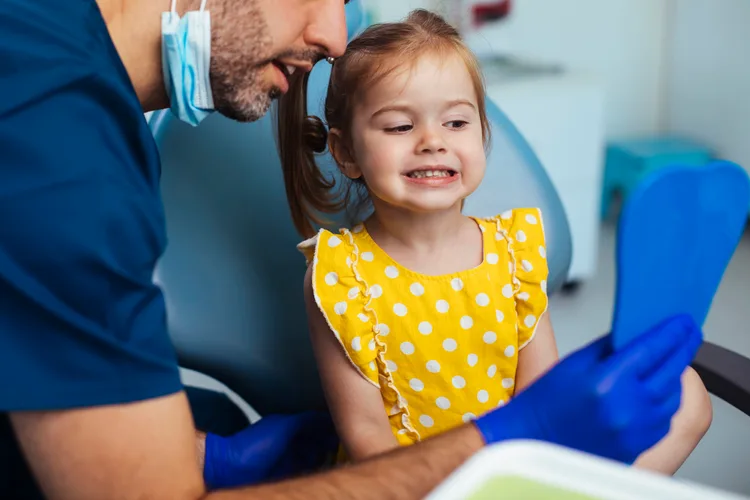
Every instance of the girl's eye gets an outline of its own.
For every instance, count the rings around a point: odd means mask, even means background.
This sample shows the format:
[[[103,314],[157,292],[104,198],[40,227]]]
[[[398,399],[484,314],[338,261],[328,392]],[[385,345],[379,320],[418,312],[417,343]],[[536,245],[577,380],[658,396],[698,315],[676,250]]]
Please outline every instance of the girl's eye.
[[[458,129],[464,128],[468,123],[467,121],[461,120],[454,120],[447,123],[447,124],[449,128]]]
[[[390,128],[386,128],[385,131],[391,133],[407,132],[413,128],[413,126],[411,125],[401,125],[394,127]]]

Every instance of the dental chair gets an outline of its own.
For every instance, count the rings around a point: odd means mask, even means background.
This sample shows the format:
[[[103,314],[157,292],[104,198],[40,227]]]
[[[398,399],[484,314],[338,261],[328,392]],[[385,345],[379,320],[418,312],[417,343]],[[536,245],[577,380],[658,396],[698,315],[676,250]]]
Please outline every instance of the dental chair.
[[[254,123],[238,124],[214,113],[196,129],[177,121],[168,110],[151,114],[149,121],[160,150],[163,165],[162,180],[169,244],[154,276],[165,292],[170,332],[181,366],[203,373],[222,382],[261,414],[323,409],[325,403],[308,337],[302,286],[306,262],[295,246],[301,239],[293,227],[287,206],[280,163],[277,155],[272,115]],[[565,283],[572,253],[570,232],[563,206],[550,179],[528,144],[496,104],[487,102],[493,137],[486,176],[480,188],[466,201],[464,213],[487,217],[513,207],[541,207],[548,245],[549,293],[553,294]],[[693,364],[711,392],[750,416],[750,360],[707,342]],[[320,116],[331,66],[324,62],[317,65],[310,78],[309,111]],[[350,38],[367,24],[358,0],[347,5]],[[322,156],[319,164],[332,175],[339,175],[330,157]],[[330,228],[335,230],[344,216],[333,216]]]

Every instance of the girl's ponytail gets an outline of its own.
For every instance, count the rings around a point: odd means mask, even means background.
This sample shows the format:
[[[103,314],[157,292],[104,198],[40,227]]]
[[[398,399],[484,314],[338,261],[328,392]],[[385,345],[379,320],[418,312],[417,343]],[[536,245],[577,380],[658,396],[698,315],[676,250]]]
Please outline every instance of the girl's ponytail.
[[[307,91],[309,72],[293,76],[288,93],[279,101],[277,130],[279,153],[285,182],[287,198],[293,222],[298,232],[305,238],[312,237],[316,231],[313,224],[324,224],[319,213],[335,213],[344,208],[344,201],[335,200],[331,192],[335,185],[335,178],[327,179],[316,165],[315,154],[324,152],[327,147],[327,130],[321,118],[307,115]]]

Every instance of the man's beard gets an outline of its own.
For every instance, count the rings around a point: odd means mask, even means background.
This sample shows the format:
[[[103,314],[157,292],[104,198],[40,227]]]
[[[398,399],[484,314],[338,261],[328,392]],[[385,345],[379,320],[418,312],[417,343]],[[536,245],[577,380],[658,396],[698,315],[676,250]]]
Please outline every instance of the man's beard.
[[[268,88],[261,78],[263,70],[273,58],[271,52],[272,41],[269,29],[256,0],[246,0],[239,2],[228,0],[212,0],[210,6],[212,30],[212,38],[210,76],[215,109],[228,118],[242,122],[256,121],[267,113],[273,99],[281,96],[281,90],[275,87]]]

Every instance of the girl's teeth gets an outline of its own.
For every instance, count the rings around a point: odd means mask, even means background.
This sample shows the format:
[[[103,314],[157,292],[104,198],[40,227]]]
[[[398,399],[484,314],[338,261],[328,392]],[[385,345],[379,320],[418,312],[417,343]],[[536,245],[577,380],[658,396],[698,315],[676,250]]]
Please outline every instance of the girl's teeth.
[[[296,66],[286,65],[286,70],[287,68],[288,73],[290,76],[293,75],[296,69]]]
[[[446,177],[450,176],[450,172],[443,170],[436,170],[432,171],[417,171],[408,175],[413,178],[438,177]]]

